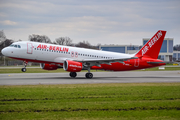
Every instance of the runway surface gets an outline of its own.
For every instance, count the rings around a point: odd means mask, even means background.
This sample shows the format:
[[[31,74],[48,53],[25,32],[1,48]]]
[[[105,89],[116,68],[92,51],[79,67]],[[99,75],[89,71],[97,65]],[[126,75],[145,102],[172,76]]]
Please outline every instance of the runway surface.
[[[27,85],[46,84],[79,84],[92,83],[90,84],[97,83],[135,83],[160,82],[180,82],[180,71],[130,71],[126,72],[94,72],[93,75],[94,75],[93,79],[86,79],[85,76],[85,72],[76,73],[78,74],[76,78],[71,78],[69,77],[69,73],[28,73],[8,74],[0,74],[0,85]]]

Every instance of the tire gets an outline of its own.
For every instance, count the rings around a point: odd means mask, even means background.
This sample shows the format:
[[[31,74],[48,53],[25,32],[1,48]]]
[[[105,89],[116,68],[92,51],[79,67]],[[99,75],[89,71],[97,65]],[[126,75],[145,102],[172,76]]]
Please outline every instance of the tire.
[[[93,74],[91,73],[86,73],[85,77],[86,75],[86,78],[90,79],[93,78]]]
[[[78,75],[77,74],[76,72],[70,72],[69,76],[70,74],[70,77],[74,78]]]
[[[26,68],[22,68],[21,70],[22,72],[26,72]]]

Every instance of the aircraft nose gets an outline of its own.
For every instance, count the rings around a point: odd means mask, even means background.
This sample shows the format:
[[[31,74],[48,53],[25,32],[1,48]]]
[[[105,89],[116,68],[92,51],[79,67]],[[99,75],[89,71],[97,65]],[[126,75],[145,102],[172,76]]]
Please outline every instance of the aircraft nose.
[[[1,51],[1,52],[5,57],[7,54],[7,48],[3,48]]]

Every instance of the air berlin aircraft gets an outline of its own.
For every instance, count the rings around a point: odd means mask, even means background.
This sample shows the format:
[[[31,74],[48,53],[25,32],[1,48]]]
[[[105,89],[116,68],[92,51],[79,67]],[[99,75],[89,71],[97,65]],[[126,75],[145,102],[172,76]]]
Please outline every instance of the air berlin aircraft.
[[[132,54],[127,54],[97,50],[88,49],[66,46],[58,45],[35,42],[27,41],[16,42],[5,48],[1,51],[3,55],[15,59],[22,60],[26,63],[25,64],[24,68],[22,68],[22,72],[26,72],[26,68],[27,62],[36,62],[40,63],[40,67],[45,70],[57,70],[58,68],[62,68],[66,71],[70,72],[70,77],[74,78],[78,75],[77,74],[76,72],[80,72],[82,70],[88,70],[88,72],[85,74],[86,78],[93,78],[93,74],[90,71],[92,69],[115,71],[124,71],[142,69],[155,67],[164,65],[166,64],[164,61],[157,59],[166,33],[166,31],[160,30],[137,52],[138,53]]]

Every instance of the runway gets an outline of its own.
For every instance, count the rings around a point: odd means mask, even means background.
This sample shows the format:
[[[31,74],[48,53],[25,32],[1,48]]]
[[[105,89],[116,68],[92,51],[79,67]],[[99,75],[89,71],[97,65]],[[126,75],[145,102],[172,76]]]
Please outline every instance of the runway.
[[[129,71],[127,72],[94,72],[93,75],[94,75],[93,79],[86,79],[85,76],[85,72],[83,72],[77,73],[77,77],[75,78],[71,78],[69,77],[69,73],[28,73],[8,74],[0,74],[0,85],[28,85],[47,84],[82,84],[91,83],[89,84],[98,83],[145,83],[164,82],[180,82],[180,71]]]

